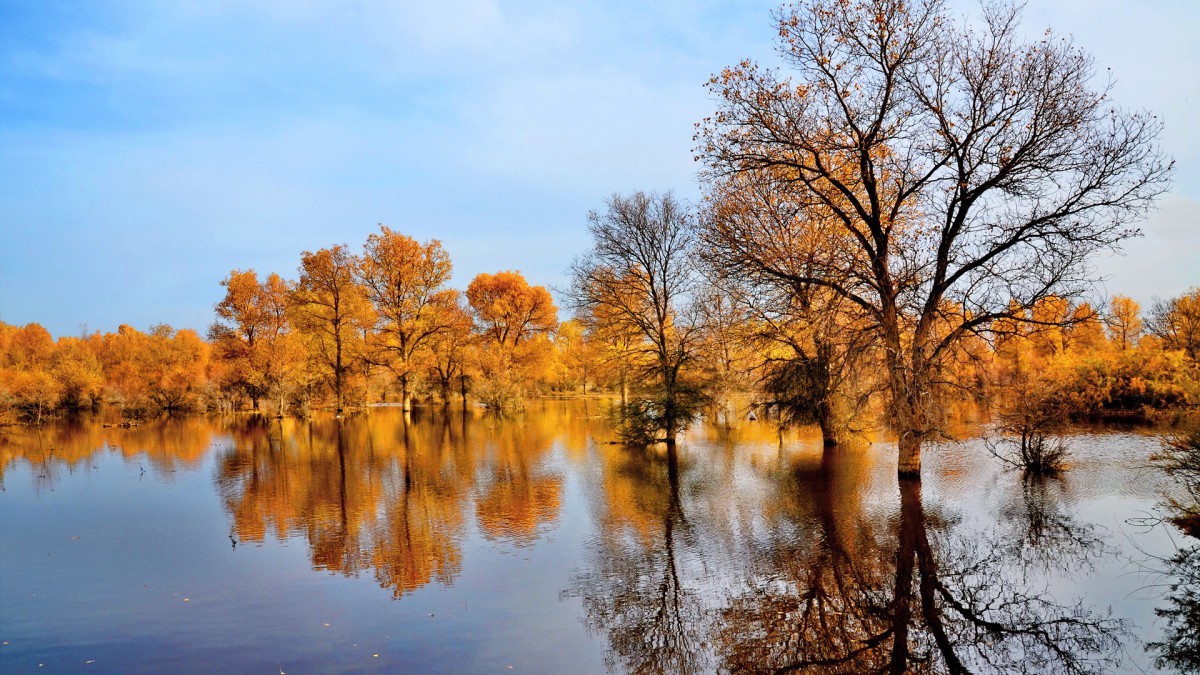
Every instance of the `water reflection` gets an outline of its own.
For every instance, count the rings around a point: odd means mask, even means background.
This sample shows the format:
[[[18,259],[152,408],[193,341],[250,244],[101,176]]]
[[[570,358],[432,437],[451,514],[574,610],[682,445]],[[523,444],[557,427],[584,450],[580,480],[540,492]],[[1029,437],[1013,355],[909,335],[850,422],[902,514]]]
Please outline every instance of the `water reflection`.
[[[694,508],[691,504],[715,498],[699,485],[681,490],[680,462],[674,453],[649,460],[629,451],[609,453],[601,520],[606,522],[592,550],[592,564],[576,575],[569,594],[582,597],[589,629],[609,641],[609,668],[637,672],[696,672],[713,667],[732,672],[923,672],[1100,671],[1115,664],[1125,625],[1081,603],[1062,603],[1039,586],[1029,568],[1055,560],[1061,564],[1093,556],[1100,540],[1089,528],[1078,526],[1053,500],[1052,493],[1030,485],[1022,512],[1011,514],[1008,528],[1018,526],[1023,538],[966,531],[958,519],[938,508],[926,509],[918,483],[900,483],[900,510],[889,519],[863,511],[864,469],[852,452],[835,451],[757,467],[768,488],[756,491],[750,481],[730,485],[745,498],[764,496],[758,523],[719,510]],[[705,547],[735,541],[738,569],[728,578],[689,568],[689,561],[711,557]]]
[[[1165,561],[1164,575],[1170,579],[1164,605],[1156,609],[1156,614],[1164,621],[1165,627],[1163,638],[1159,641],[1149,643],[1148,648],[1157,654],[1156,665],[1161,668],[1175,668],[1182,672],[1200,672],[1200,544],[1192,544],[1178,550],[1176,554]]]
[[[1020,479],[1020,496],[999,510],[997,542],[1009,546],[1004,556],[1020,562],[1015,567],[1027,575],[1035,576],[1066,567],[1092,569],[1095,560],[1113,552],[1105,543],[1103,534],[1095,524],[1079,522],[1068,507],[1070,496],[1070,479],[1066,476],[1042,477],[1028,476]]]
[[[219,494],[221,522],[208,539],[220,544],[222,565],[242,566],[257,546],[287,540],[300,567],[362,580],[394,612],[438,602],[442,594],[415,595],[432,584],[471,594],[487,583],[500,610],[470,616],[464,597],[460,634],[526,630],[498,625],[534,594],[527,585],[493,583],[497,568],[520,573],[526,563],[563,574],[543,584],[566,600],[545,611],[578,614],[583,624],[555,619],[602,643],[609,670],[634,672],[920,672],[1097,671],[1113,666],[1126,626],[1096,608],[1050,592],[1065,570],[1102,571],[1111,551],[1104,531],[1078,516],[1071,481],[973,477],[996,493],[976,503],[936,481],[899,484],[869,449],[820,450],[820,442],[780,436],[770,425],[698,431],[671,451],[610,446],[602,411],[550,403],[514,420],[464,413],[378,411],[336,420],[174,420],[128,429],[65,425],[0,435],[4,466],[23,460],[39,484],[93,465],[95,453],[116,453],[169,483],[175,470],[203,468],[198,484]],[[1168,636],[1155,646],[1162,666],[1186,669],[1196,667],[1198,551],[1192,547],[1172,560],[1172,575],[1187,582],[1172,588],[1161,612]],[[550,563],[536,559],[550,548],[558,551]],[[980,471],[964,459],[954,471]]]
[[[529,546],[540,536],[540,531],[552,525],[557,519],[560,507],[563,479],[561,475],[546,468],[546,455],[551,446],[554,430],[545,423],[546,416],[533,416],[510,420],[488,416],[489,432],[483,445],[483,470],[480,477],[476,510],[481,530],[487,539]]]
[[[702,646],[705,637],[704,610],[698,592],[683,581],[677,549],[692,542],[692,527],[686,518],[680,493],[680,460],[675,446],[666,450],[664,457],[652,451],[610,446],[603,448],[604,482],[597,518],[601,524],[599,540],[593,548],[595,567],[576,576],[568,595],[581,597],[590,633],[605,635],[610,647],[605,660],[610,669],[620,666],[624,671],[642,673],[695,673],[707,666]]]
[[[160,478],[166,478],[178,470],[197,468],[210,449],[213,437],[212,425],[206,419],[194,417],[180,418],[176,417],[141,426],[122,428],[89,421],[77,420],[41,427],[6,427],[0,430],[0,484],[7,468],[19,460],[34,466],[40,487],[52,487],[60,478],[62,472],[71,473],[90,469],[92,457],[101,452],[116,452],[129,462],[138,461],[142,467]]]
[[[1200,543],[1196,543],[1200,535],[1200,430],[1193,430],[1191,434],[1164,438],[1164,453],[1158,456],[1159,465],[1173,481],[1166,487],[1162,507],[1168,516],[1160,524],[1164,527],[1180,530],[1184,544],[1175,544],[1175,552],[1168,557],[1150,556],[1156,562],[1149,564],[1161,587],[1165,587],[1164,604],[1154,609],[1163,627],[1162,637],[1147,644],[1147,649],[1156,655],[1155,664],[1161,668],[1175,668],[1182,672],[1200,672]]]
[[[432,582],[452,585],[462,566],[462,544],[472,507],[485,537],[529,545],[557,518],[562,479],[545,468],[551,437],[546,427],[553,421],[493,420],[478,421],[467,415],[434,415],[418,419],[385,414],[318,421],[250,421],[231,430],[232,445],[219,454],[217,484],[233,524],[233,537],[239,542],[262,542],[269,533],[279,539],[302,535],[309,544],[313,568],[356,577],[369,570],[397,599]]]
[[[746,592],[736,596],[722,612],[718,643],[725,667],[745,671],[902,672],[1046,671],[1085,672],[1100,670],[1114,662],[1123,625],[1079,604],[1062,605],[1049,594],[1024,585],[1024,549],[1057,545],[1047,539],[1015,546],[1003,537],[959,533],[957,520],[937,509],[926,510],[918,482],[900,482],[901,513],[885,528],[859,519],[851,534],[839,525],[856,506],[851,500],[833,501],[854,478],[843,474],[842,463],[826,458],[819,470],[795,472],[795,496],[806,505],[798,509],[813,537],[776,550],[767,565],[751,573]]]
[[[752,564],[745,574],[742,592],[729,599],[720,612],[716,642],[725,668],[740,671],[822,668],[835,672],[878,670],[890,630],[886,614],[876,606],[888,583],[886,559],[880,557],[875,523],[861,516],[860,489],[863,478],[859,463],[848,460],[844,451],[824,452],[816,463],[808,456],[797,463],[770,467],[774,488],[766,512],[774,517],[768,535],[749,556]]]

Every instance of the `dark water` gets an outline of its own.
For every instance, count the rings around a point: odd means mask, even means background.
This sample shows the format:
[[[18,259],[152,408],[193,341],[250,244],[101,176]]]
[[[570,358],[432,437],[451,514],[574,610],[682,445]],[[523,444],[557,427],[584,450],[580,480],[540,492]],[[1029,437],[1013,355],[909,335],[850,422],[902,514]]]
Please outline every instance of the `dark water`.
[[[1187,538],[1159,519],[1165,480],[1147,465],[1158,443],[1148,432],[1083,432],[1070,438],[1074,467],[1061,479],[1030,483],[998,466],[977,440],[929,449],[921,487],[897,484],[893,446],[884,443],[823,453],[818,440],[803,434],[780,437],[766,422],[746,422],[737,430],[696,429],[673,454],[612,446],[602,404],[548,402],[515,420],[418,410],[409,423],[395,409],[378,409],[340,421],[169,420],[124,430],[88,424],[0,431],[0,671],[20,672],[544,672],[548,673],[753,671],[802,666],[819,673],[881,670],[1005,672],[1150,672],[1162,650],[1147,646],[1196,627],[1156,618],[1155,609],[1182,608],[1183,591],[1170,584],[1199,567]]]

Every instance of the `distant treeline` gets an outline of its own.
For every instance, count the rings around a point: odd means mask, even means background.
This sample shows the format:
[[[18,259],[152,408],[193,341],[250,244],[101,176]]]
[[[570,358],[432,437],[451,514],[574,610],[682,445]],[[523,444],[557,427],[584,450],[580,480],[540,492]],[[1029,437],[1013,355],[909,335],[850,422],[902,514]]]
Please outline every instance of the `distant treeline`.
[[[130,419],[165,411],[260,411],[283,415],[381,402],[470,403],[511,410],[531,395],[604,393],[636,398],[663,385],[651,375],[656,367],[653,338],[601,303],[587,303],[587,275],[577,275],[577,318],[561,322],[549,292],[511,271],[477,275],[464,292],[448,287],[451,259],[438,241],[420,242],[382,226],[356,254],[344,245],[302,253],[296,280],[235,269],[220,283],[226,290],[206,335],[161,324],[143,332],[124,324],[114,333],[53,337],[37,323],[19,327],[0,323],[0,421],[37,424],[55,415],[113,405]],[[958,397],[987,403],[1015,397],[1048,401],[1069,416],[1139,415],[1200,404],[1200,288],[1155,304],[1145,316],[1131,299],[1117,295],[1102,309],[1050,296],[1008,325],[991,326],[991,339],[975,338],[961,345],[951,372]],[[744,310],[737,294],[713,282],[689,288],[689,349],[676,368],[679,388],[685,385],[719,417],[739,414],[725,403],[735,394],[748,394],[784,421],[821,423],[831,441],[849,425],[873,423],[882,412],[870,349],[855,342],[853,322],[829,307],[822,314],[833,326],[806,319],[786,324]],[[839,366],[853,350],[854,368]],[[836,332],[839,340],[821,340]]]

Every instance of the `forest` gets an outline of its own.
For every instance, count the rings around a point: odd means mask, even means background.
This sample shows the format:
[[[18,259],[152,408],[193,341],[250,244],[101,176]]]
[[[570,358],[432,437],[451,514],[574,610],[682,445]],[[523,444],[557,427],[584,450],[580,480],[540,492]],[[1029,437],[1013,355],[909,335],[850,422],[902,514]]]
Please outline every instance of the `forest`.
[[[42,424],[55,417],[109,407],[131,422],[162,413],[205,412],[302,416],[320,408],[341,411],[387,401],[402,406],[479,404],[503,412],[518,412],[527,399],[543,396],[609,395],[661,422],[667,387],[676,392],[680,411],[676,432],[694,415],[707,414],[719,420],[750,414],[770,416],[784,425],[818,423],[827,442],[887,423],[879,356],[851,317],[829,310],[829,298],[809,297],[786,313],[762,307],[773,298],[725,285],[686,248],[666,277],[676,286],[657,294],[650,280],[627,271],[618,278],[596,253],[575,268],[574,318],[561,320],[550,292],[511,270],[478,275],[464,292],[448,287],[450,257],[437,240],[423,243],[382,226],[356,253],[343,244],[302,255],[296,280],[235,269],[220,283],[225,293],[206,332],[160,324],[143,331],[124,324],[116,332],[54,337],[36,322],[22,327],[0,323],[0,409],[6,424]],[[965,340],[948,359],[939,393],[947,409],[1005,415],[1035,408],[1050,419],[1171,419],[1200,403],[1200,288],[1178,297],[1160,300],[1145,310],[1127,296],[1115,295],[1101,308],[1051,295],[992,328],[995,337]],[[682,247],[696,246],[701,233],[692,229],[693,218],[670,195],[614,196],[607,215],[591,214],[596,231],[621,215],[646,230],[675,218]]]
[[[154,414],[198,411],[303,416],[319,408],[341,412],[374,404],[473,405],[511,414],[537,396],[609,395],[620,400],[619,434],[626,443],[671,443],[700,415],[727,423],[744,416],[764,416],[784,425],[817,424],[828,446],[871,428],[889,428],[897,437],[900,474],[919,475],[921,444],[939,438],[949,417],[969,408],[1017,440],[1019,461],[1054,464],[1052,434],[1069,419],[1173,417],[1200,404],[1200,288],[1141,307],[1130,297],[1100,293],[1093,258],[1119,250],[1169,185],[1173,164],[1157,147],[1162,125],[1153,114],[1115,108],[1089,54],[1053,32],[1031,44],[1017,37],[1020,8],[987,4],[980,28],[950,22],[942,3],[813,3],[781,9],[776,16],[783,70],[743,61],[713,76],[707,87],[717,109],[694,127],[701,196],[694,204],[663,191],[613,195],[585,218],[594,244],[570,265],[571,286],[555,296],[511,269],[477,275],[464,290],[451,288],[451,255],[436,238],[423,242],[383,225],[364,242],[302,252],[294,275],[234,268],[220,283],[225,292],[206,331],[164,325],[55,338],[38,325],[0,326],[0,412],[5,423],[35,424],[73,411],[117,408],[126,424]]]

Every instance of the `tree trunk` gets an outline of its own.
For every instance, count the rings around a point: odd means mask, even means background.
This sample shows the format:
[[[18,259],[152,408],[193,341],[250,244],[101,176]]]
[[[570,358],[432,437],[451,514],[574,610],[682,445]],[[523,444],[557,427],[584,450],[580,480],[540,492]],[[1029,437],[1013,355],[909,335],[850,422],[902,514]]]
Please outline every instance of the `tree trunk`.
[[[828,401],[823,401],[818,405],[817,416],[817,421],[821,431],[824,447],[830,447],[835,446],[839,444],[838,434],[834,418],[832,407]]]
[[[889,354],[888,359],[891,401],[891,424],[898,436],[898,476],[902,479],[920,480],[920,455],[922,442],[929,429],[925,395],[930,389],[927,372],[928,364],[924,362],[919,344],[920,336],[913,340],[918,343],[905,350],[899,337],[900,333],[898,328],[887,331],[885,341]],[[901,355],[907,353],[911,355],[907,361]]]
[[[664,418],[665,442],[669,448],[674,448],[679,428],[678,417],[672,393],[667,393],[666,409],[664,412]]]
[[[920,480],[920,466],[921,440],[919,434],[912,430],[901,427],[899,431],[898,452],[898,475],[902,479]]]
[[[342,347],[340,335],[335,335],[335,369],[334,378],[336,402],[336,410],[337,414],[342,414],[344,405],[343,401],[342,382],[343,371],[342,354]]]
[[[412,408],[411,394],[409,388],[409,382],[408,375],[406,374],[400,377],[402,397],[402,412],[410,412]]]

